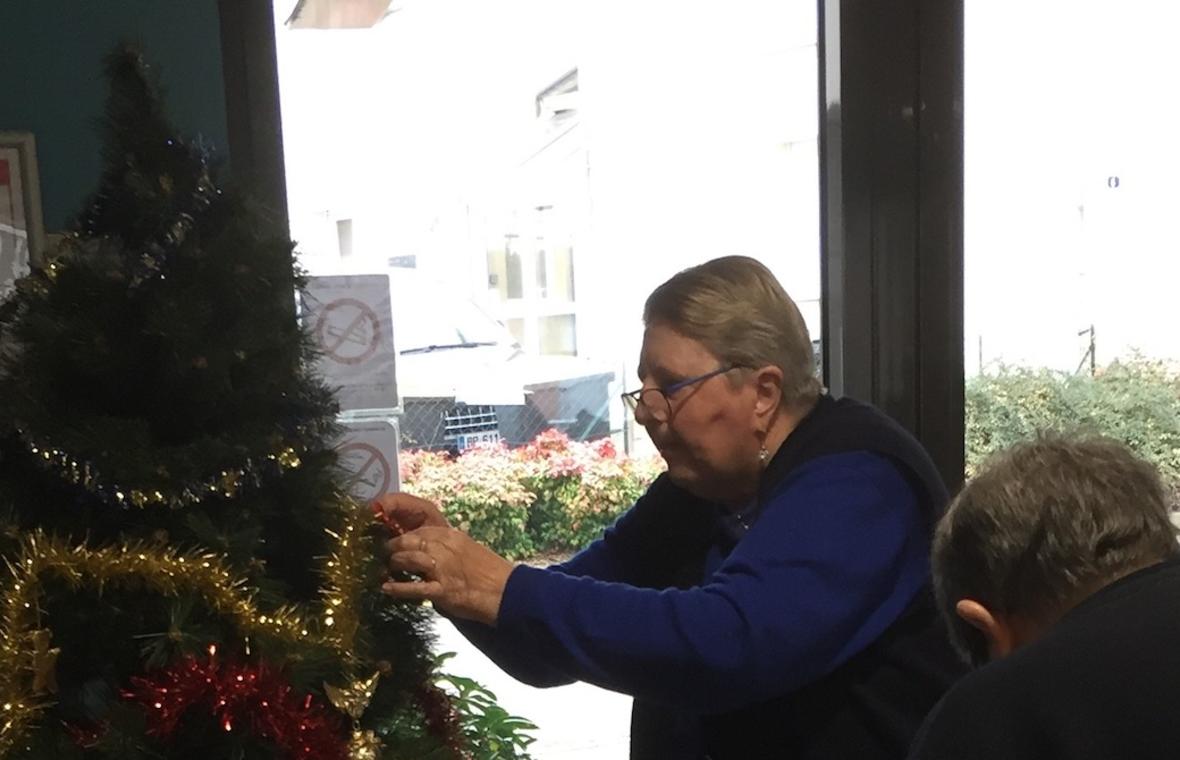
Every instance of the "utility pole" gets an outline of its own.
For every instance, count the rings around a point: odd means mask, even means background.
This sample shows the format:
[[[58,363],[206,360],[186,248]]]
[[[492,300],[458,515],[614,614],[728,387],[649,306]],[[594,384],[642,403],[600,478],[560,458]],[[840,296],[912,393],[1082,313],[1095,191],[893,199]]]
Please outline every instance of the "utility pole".
[[[1089,340],[1088,347],[1078,367],[1075,371],[1075,374],[1079,373],[1085,365],[1088,357],[1091,378],[1096,375],[1096,351],[1095,328],[1092,323],[1088,328],[1082,330],[1077,333],[1078,337],[1089,334]]]

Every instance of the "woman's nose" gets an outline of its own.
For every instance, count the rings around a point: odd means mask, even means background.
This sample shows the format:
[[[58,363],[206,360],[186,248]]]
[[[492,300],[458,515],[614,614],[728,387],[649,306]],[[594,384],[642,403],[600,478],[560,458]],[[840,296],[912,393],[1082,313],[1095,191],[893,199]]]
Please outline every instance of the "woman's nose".
[[[635,421],[640,425],[646,428],[655,422],[650,410],[641,398],[635,406],[634,413]]]

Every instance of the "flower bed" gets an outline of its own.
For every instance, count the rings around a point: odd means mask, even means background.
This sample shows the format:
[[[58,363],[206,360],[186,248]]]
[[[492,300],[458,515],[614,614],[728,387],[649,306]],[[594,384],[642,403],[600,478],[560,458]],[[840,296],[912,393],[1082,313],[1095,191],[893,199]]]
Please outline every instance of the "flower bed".
[[[452,523],[508,558],[516,559],[539,553],[576,550],[593,540],[639,497],[665,467],[661,457],[629,457],[619,453],[610,438],[589,442],[572,441],[559,431],[548,430],[522,448],[510,449],[502,445],[479,446],[455,456],[429,451],[405,451],[399,456],[402,490],[438,503]]]

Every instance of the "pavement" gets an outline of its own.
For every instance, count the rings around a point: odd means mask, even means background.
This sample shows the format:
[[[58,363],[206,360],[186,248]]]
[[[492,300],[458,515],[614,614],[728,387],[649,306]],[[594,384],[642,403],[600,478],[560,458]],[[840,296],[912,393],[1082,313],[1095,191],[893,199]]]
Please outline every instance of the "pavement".
[[[437,652],[455,652],[444,668],[448,672],[473,679],[494,693],[500,706],[512,714],[528,719],[539,727],[534,734],[536,741],[528,748],[533,760],[628,760],[631,697],[581,683],[546,689],[538,689],[520,683],[502,671],[463,637],[449,621],[436,615],[434,630],[438,638]]]

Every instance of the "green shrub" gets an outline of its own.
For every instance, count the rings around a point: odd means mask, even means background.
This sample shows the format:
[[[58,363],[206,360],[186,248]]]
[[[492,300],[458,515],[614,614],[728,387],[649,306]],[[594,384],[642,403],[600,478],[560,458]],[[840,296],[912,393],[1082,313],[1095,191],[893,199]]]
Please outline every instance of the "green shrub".
[[[536,739],[534,732],[539,728],[527,719],[510,714],[498,704],[496,694],[475,680],[444,672],[442,668],[455,653],[439,654],[435,662],[436,682],[449,696],[458,718],[461,729],[472,750],[472,760],[531,760],[528,748]]]
[[[403,452],[399,458],[403,490],[438,504],[452,524],[509,559],[516,559],[533,554],[532,542],[527,532],[529,510],[536,496],[524,486],[525,471],[520,459],[503,446],[480,446],[453,457],[438,452],[422,451]]]
[[[663,461],[656,457],[635,458],[619,455],[611,439],[588,442],[571,441],[562,433],[552,430],[541,434],[529,445],[518,451],[528,471],[527,487],[538,496],[530,511],[530,532],[537,548],[547,551],[566,551],[581,548],[596,538],[638,499],[663,468]]]
[[[967,476],[974,474],[987,455],[1044,431],[1071,432],[1106,435],[1126,443],[1142,456],[1156,465],[1174,493],[1180,492],[1180,372],[1161,362],[1135,357],[1127,361],[1111,363],[1092,377],[1035,369],[1007,367],[968,379],[966,387]]]

